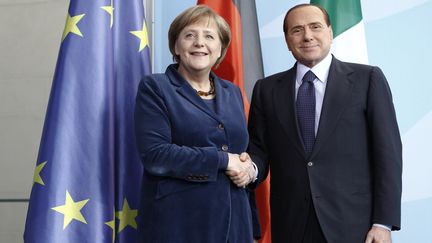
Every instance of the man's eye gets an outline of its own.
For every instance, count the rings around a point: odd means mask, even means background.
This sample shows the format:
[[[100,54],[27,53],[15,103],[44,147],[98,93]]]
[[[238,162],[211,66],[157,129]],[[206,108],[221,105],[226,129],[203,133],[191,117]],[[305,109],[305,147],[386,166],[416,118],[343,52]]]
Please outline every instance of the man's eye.
[[[299,29],[293,29],[292,32],[294,34],[302,32],[301,31],[301,29],[297,28]]]
[[[214,38],[214,36],[212,35],[206,35],[206,38],[211,39],[213,40]]]

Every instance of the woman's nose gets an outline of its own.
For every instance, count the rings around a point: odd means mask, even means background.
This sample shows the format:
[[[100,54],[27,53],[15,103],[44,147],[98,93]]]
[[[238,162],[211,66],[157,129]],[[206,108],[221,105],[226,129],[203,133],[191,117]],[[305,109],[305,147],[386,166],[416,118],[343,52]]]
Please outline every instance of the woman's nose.
[[[194,44],[196,46],[203,46],[204,44],[204,39],[201,35],[197,35],[195,39]]]

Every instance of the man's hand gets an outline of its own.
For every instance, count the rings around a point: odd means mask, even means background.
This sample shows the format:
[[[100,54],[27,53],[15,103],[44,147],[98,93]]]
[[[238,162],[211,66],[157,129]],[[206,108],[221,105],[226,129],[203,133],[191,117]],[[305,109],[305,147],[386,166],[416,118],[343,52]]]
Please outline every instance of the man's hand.
[[[247,162],[249,159],[251,162],[251,158],[248,153],[244,152],[239,155],[241,156],[239,156],[241,161],[243,162]]]
[[[374,226],[372,226],[372,227],[369,231],[366,238],[365,243],[391,243],[391,232],[388,230],[380,227]]]
[[[250,159],[249,155],[246,153],[242,153],[241,155],[228,153],[229,160],[228,165],[226,173],[232,181],[235,184],[239,187],[244,187],[250,183],[254,178],[255,170]]]
[[[248,169],[249,183],[250,183],[254,181],[256,177],[256,167],[253,165],[252,164],[253,169],[249,170]],[[244,152],[240,154],[240,160],[243,162],[251,162],[251,164],[253,163],[251,158],[248,153]]]

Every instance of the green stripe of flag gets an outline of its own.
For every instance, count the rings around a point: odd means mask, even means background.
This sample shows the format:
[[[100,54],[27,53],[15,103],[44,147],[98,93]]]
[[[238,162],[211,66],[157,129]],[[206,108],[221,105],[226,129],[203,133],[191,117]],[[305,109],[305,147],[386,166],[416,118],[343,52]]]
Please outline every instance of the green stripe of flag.
[[[334,36],[335,37],[358,23],[362,20],[362,16],[360,0],[311,0],[311,3],[314,4],[319,5],[325,8],[329,14]]]

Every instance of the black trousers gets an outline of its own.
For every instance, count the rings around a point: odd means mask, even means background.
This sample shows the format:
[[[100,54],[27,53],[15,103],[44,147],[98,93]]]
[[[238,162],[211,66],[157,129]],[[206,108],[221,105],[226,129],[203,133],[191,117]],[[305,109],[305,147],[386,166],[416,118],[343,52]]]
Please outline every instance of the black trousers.
[[[302,243],[327,243],[327,242],[320,226],[318,219],[316,215],[316,212],[314,208],[312,200],[310,200],[310,208],[306,226],[304,235]]]

